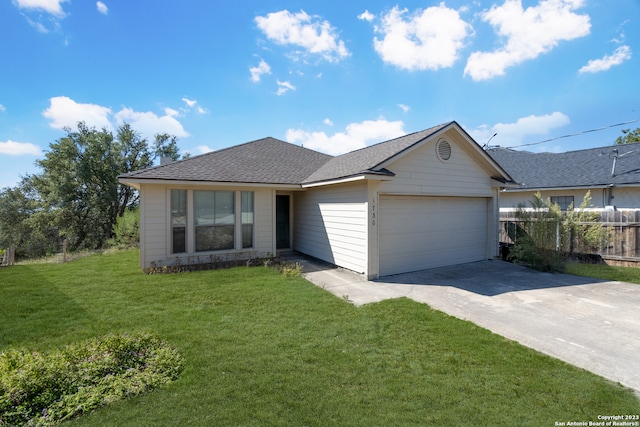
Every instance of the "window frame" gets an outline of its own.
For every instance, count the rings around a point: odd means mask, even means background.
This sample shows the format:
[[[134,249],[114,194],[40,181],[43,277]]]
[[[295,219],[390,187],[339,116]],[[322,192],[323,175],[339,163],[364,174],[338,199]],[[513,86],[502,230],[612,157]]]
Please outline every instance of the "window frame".
[[[552,196],[551,195],[550,200],[552,204],[556,204],[560,207],[561,211],[567,211],[569,210],[569,206],[573,204],[574,209],[575,207],[575,198],[572,194],[571,196],[565,195],[561,195],[563,196]]]
[[[237,221],[236,214],[235,192],[227,190],[193,190],[193,207],[194,247],[194,252],[216,252],[236,249],[236,225]],[[199,223],[205,221],[206,216],[199,216],[204,208],[212,223]],[[226,239],[216,238],[216,235],[231,235],[230,242],[225,244]],[[210,201],[203,197],[201,201],[199,196],[206,196],[210,196]],[[208,237],[205,233],[214,235],[208,240],[204,240]],[[229,215],[232,218],[231,225],[228,220]],[[223,199],[230,196],[231,201]],[[224,232],[231,227],[231,232]],[[199,203],[203,203],[203,207],[199,207]],[[208,202],[212,202],[210,207],[207,202]],[[229,213],[229,206],[231,209]]]
[[[183,256],[248,252],[255,249],[256,245],[256,190],[249,190],[217,188],[213,189],[176,187],[169,187],[167,192],[168,202],[167,214],[168,218],[167,256]],[[173,199],[175,192],[185,192],[186,198],[186,210],[184,230],[185,241],[184,246],[184,252],[174,252]],[[233,236],[232,244],[221,248],[211,247],[198,247],[198,228],[203,229],[205,227],[232,227],[233,231],[225,233],[227,237]],[[213,193],[212,211],[208,215],[213,224],[198,224],[199,220],[197,211],[199,202],[197,192]],[[227,201],[227,207],[231,208],[233,212],[223,212],[228,218],[225,222],[222,215],[216,218],[215,207],[215,193],[232,193],[232,199]],[[229,224],[228,217],[233,218],[233,222]],[[221,224],[215,223],[222,219]]]
[[[188,214],[189,210],[188,191],[184,189],[171,189],[169,196],[169,205],[170,203],[169,214],[170,236],[169,248],[172,255],[177,254],[187,254],[189,250],[188,242],[189,216]],[[179,193],[183,193],[183,200],[178,201],[179,203],[184,202],[184,211],[182,216],[184,219],[182,224],[174,224],[174,195]],[[176,251],[175,232],[178,228],[183,228],[183,251]],[[182,209],[181,205],[178,209]]]

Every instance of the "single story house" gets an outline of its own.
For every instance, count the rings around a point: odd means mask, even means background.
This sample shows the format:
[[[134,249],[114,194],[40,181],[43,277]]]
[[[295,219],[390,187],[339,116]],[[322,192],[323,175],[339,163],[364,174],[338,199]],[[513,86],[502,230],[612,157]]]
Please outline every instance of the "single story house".
[[[580,206],[587,191],[591,191],[591,207],[606,209],[640,209],[640,142],[621,145],[611,145],[603,147],[559,153],[535,153],[504,148],[493,148],[488,150],[489,155],[504,168],[519,185],[505,189],[500,196],[500,209],[505,210],[512,210],[520,205],[529,206],[534,194],[539,191],[544,199],[551,198],[551,202],[556,202],[565,210],[572,202],[576,208]]]
[[[156,266],[272,256],[285,249],[291,249],[374,278],[428,268],[489,259],[498,255],[499,190],[514,182],[509,174],[492,158],[454,121],[334,157],[270,137],[120,176],[118,181],[141,191],[141,267],[145,269]]]

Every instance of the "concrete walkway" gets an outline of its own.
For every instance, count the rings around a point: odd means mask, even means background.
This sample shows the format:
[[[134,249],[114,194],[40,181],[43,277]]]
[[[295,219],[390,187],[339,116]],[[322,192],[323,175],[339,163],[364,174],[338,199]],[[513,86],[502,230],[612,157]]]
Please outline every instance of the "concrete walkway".
[[[361,275],[314,260],[300,257],[291,259],[302,264],[304,278],[357,306],[394,298],[407,297],[461,319],[465,319],[524,345],[634,389],[640,397],[640,285],[618,282],[609,282],[569,275],[542,273],[517,265],[501,261],[486,261],[390,276],[374,281],[367,281]]]

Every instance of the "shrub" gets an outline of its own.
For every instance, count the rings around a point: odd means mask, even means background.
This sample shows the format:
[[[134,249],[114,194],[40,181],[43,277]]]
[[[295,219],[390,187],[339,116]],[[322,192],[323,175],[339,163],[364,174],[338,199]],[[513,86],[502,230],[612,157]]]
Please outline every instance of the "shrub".
[[[111,335],[89,341],[83,344],[68,346],[62,350],[46,353],[11,350],[0,354],[0,426],[49,426],[117,400],[140,394],[177,379],[183,367],[183,359],[177,351],[149,334],[133,335]]]
[[[606,227],[596,223],[598,214],[588,210],[591,200],[590,192],[587,192],[582,203],[578,209],[574,209],[571,204],[565,213],[548,198],[544,201],[538,191],[530,203],[531,208],[519,207],[516,216],[520,222],[519,225],[510,224],[512,234],[516,240],[515,245],[509,253],[509,257],[523,262],[538,270],[547,271],[562,271],[564,267],[564,255],[573,252],[576,246],[584,250],[592,250],[605,242],[608,234]]]
[[[113,232],[114,236],[112,244],[122,248],[136,247],[139,245],[140,233],[140,215],[139,208],[132,210],[126,209],[122,216],[117,217],[116,223],[113,226]]]

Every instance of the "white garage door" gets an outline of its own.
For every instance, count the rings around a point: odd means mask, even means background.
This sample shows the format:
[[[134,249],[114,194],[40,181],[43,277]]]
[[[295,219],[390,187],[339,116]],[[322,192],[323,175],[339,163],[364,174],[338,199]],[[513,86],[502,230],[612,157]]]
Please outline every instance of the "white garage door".
[[[379,259],[380,276],[388,275],[468,262],[479,261],[487,258],[487,198],[423,197],[381,196],[379,214]]]

